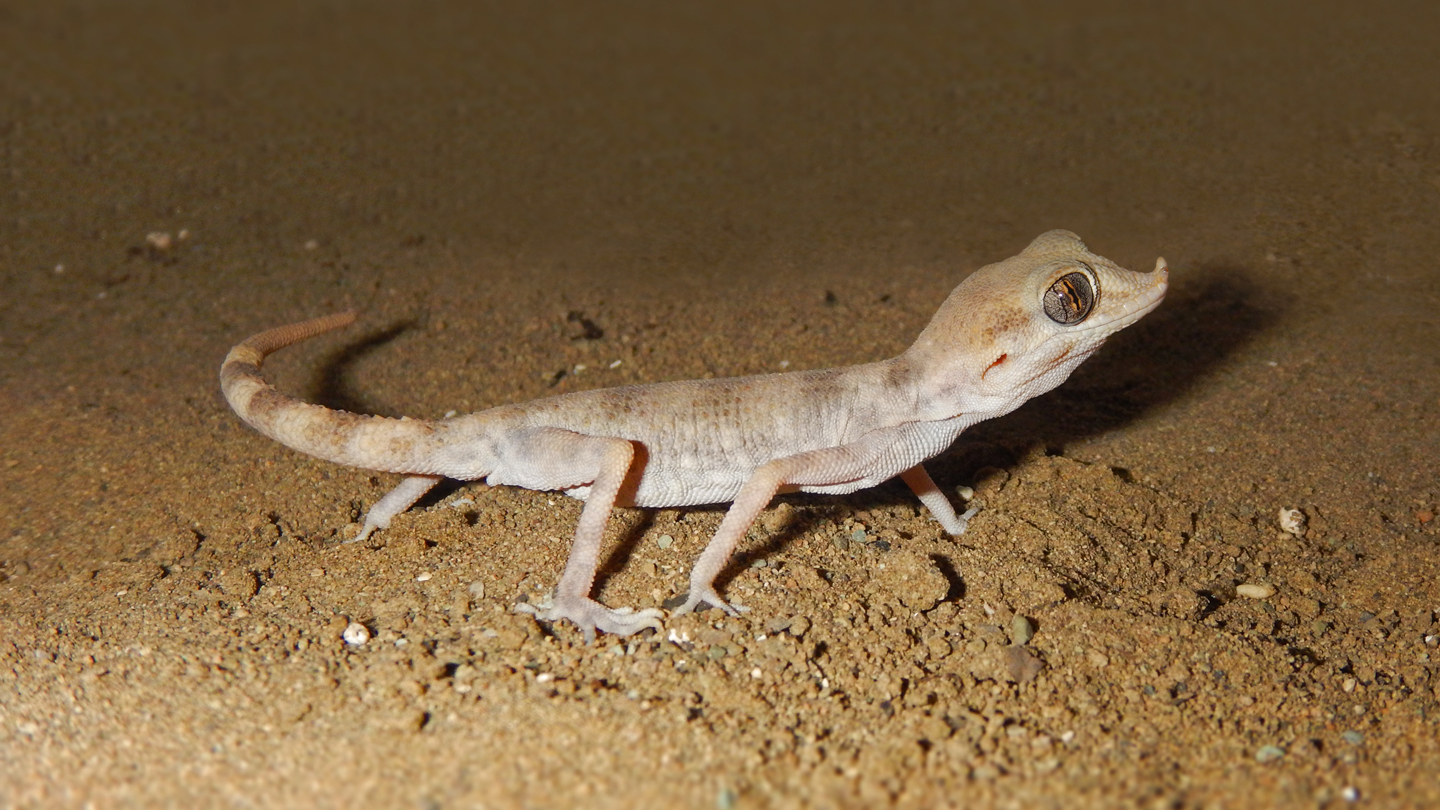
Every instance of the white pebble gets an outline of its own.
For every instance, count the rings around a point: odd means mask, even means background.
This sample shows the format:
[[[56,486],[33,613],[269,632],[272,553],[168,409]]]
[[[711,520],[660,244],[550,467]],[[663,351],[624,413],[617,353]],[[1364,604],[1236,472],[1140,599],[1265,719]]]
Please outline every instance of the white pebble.
[[[173,240],[171,235],[167,232],[152,232],[146,235],[146,243],[157,250],[164,251],[169,250],[173,245]]]
[[[1304,512],[1297,508],[1293,509],[1281,507],[1278,518],[1281,529],[1290,534],[1298,537],[1303,535],[1306,529],[1307,517]]]
[[[432,577],[431,573],[425,572],[427,573],[422,573],[416,576],[416,582],[424,582],[429,581]]]
[[[968,502],[974,498],[974,491],[972,487],[962,485],[956,488],[957,493],[962,500]]]
[[[346,644],[353,646],[360,646],[366,644],[369,640],[371,636],[368,630],[364,625],[357,622],[351,622],[342,633],[342,638]]]
[[[1342,789],[1341,794],[1342,798],[1348,802],[1357,802],[1360,797],[1360,793],[1358,789],[1352,786],[1348,786]]]
[[[1236,591],[1238,595],[1253,599],[1266,599],[1275,594],[1275,589],[1271,584],[1257,583],[1246,583],[1237,586]]]

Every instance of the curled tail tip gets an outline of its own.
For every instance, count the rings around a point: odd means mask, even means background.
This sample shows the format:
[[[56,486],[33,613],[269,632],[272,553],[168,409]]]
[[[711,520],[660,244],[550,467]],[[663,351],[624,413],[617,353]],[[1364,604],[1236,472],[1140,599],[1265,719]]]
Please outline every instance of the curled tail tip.
[[[261,357],[285,347],[329,331],[350,325],[358,319],[358,313],[354,308],[304,321],[285,325],[252,335],[240,343],[232,351],[232,355],[244,349],[248,349],[247,355],[257,353]]]
[[[358,319],[358,313],[354,308],[308,320],[277,327],[251,336],[233,347],[227,355],[221,368],[221,379],[228,389],[230,384],[240,379],[258,375],[259,367],[267,355],[292,344],[353,323]]]

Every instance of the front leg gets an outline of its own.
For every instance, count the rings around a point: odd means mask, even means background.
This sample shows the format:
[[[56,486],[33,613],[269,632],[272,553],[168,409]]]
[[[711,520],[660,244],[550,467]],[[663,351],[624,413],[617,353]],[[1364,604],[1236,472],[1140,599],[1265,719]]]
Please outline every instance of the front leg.
[[[517,605],[516,610],[534,614],[537,619],[549,621],[567,619],[579,627],[588,643],[594,641],[597,630],[618,635],[630,635],[646,628],[660,629],[662,612],[656,609],[635,611],[629,608],[610,609],[590,598],[603,540],[604,530],[618,493],[634,461],[634,447],[631,442],[616,438],[593,437],[558,429],[548,428],[533,431],[521,440],[518,455],[530,455],[531,473],[538,474],[550,488],[570,488],[588,484],[590,488],[578,522],[567,563],[549,606]]]
[[[969,519],[979,512],[978,507],[973,507],[958,516],[944,494],[935,484],[922,465],[918,464],[900,474],[901,479],[907,484],[945,530],[953,536],[959,536],[966,530]]]
[[[687,599],[674,613],[678,615],[692,611],[702,603],[713,605],[733,616],[739,614],[737,608],[726,603],[715,590],[714,582],[753,522],[783,485],[824,486],[857,481],[869,477],[881,454],[888,445],[885,434],[878,432],[855,444],[806,452],[773,460],[757,468],[738,493],[715,535],[699,557],[691,573]]]

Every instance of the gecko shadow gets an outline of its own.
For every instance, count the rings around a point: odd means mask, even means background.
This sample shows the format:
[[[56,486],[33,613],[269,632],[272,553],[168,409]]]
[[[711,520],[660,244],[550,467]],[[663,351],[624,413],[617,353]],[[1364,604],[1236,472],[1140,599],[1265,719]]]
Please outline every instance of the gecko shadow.
[[[346,383],[346,370],[357,360],[388,344],[404,333],[416,328],[419,324],[419,318],[411,317],[381,328],[371,330],[327,355],[319,365],[319,380],[311,401],[329,408],[355,413],[385,416],[399,416],[372,407]]]

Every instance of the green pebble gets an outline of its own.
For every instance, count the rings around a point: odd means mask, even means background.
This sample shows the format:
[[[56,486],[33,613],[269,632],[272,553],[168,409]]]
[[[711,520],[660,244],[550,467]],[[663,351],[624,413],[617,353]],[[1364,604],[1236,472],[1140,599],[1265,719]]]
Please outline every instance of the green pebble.
[[[1280,747],[1273,745],[1267,745],[1262,747],[1256,752],[1255,757],[1256,761],[1262,764],[1271,762],[1282,758],[1286,752]]]
[[[1032,623],[1024,616],[1018,614],[1013,617],[1011,624],[1011,633],[1012,643],[1018,646],[1022,646],[1028,643],[1034,636],[1034,629]]]

